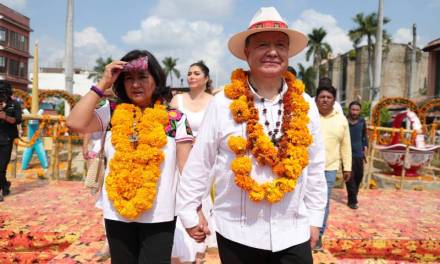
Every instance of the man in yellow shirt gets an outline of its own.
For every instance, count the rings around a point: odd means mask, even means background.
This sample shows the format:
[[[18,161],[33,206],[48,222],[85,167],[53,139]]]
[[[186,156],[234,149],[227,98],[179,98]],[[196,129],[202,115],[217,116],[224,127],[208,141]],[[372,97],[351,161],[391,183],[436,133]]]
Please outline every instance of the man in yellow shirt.
[[[344,115],[334,109],[334,105],[336,97],[336,89],[330,84],[322,84],[322,86],[318,87],[315,99],[320,115],[320,126],[325,146],[326,163],[325,168],[325,175],[327,183],[328,192],[327,203],[323,226],[320,231],[320,238],[316,249],[320,249],[322,246],[322,236],[326,227],[329,210],[329,205],[332,189],[336,179],[336,174],[340,166],[340,162],[342,159],[344,181],[348,181],[350,177],[352,164],[350,135],[348,122]]]

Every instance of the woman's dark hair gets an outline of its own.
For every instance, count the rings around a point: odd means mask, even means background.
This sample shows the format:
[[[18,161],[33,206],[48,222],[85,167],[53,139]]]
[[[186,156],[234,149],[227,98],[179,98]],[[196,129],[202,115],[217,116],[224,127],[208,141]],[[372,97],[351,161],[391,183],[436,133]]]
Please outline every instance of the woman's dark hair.
[[[357,101],[352,101],[349,105],[348,109],[349,109],[354,105],[360,106],[358,107],[362,109],[361,103]]]
[[[151,75],[155,81],[156,85],[151,100],[150,104],[152,105],[158,100],[169,102],[171,99],[171,93],[169,87],[166,86],[166,77],[164,72],[161,66],[155,57],[149,52],[145,50],[132,50],[122,57],[121,60],[122,61],[128,62],[141,57],[148,57],[148,70]],[[118,98],[123,102],[131,102],[126,93],[124,83],[125,73],[121,72],[114,84],[113,89]]]
[[[194,66],[196,66],[200,68],[204,74],[208,79],[207,84],[206,82],[206,87],[205,92],[210,93],[212,92],[212,81],[210,78],[209,72],[209,68],[206,65],[202,60],[199,61],[194,63],[190,65],[190,68]]]

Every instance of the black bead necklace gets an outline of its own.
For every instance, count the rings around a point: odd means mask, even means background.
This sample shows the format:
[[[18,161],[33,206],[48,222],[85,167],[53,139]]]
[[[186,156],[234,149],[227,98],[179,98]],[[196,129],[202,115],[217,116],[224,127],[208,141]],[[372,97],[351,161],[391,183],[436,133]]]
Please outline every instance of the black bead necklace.
[[[283,101],[281,97],[280,95],[280,98],[278,102],[279,108],[278,113],[277,111],[278,117],[273,130],[270,130],[270,123],[267,114],[268,111],[266,107],[265,98],[260,99],[263,105],[263,111],[262,109],[264,120],[264,124],[266,127],[268,131],[268,135],[271,139],[272,143],[277,146],[279,141],[281,137],[277,137],[278,133],[282,132],[281,131],[280,126],[281,128],[282,112]],[[278,91],[278,94],[281,95],[282,89],[282,85]]]

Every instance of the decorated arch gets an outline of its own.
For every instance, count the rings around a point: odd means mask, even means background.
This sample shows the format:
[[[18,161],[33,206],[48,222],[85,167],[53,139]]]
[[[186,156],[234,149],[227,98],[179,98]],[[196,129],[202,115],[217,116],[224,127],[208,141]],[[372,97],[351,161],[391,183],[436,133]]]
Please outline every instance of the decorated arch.
[[[371,124],[374,126],[380,126],[380,113],[381,109],[387,106],[392,105],[404,105],[409,108],[412,111],[418,115],[419,110],[416,104],[412,101],[408,99],[400,97],[389,97],[387,98],[382,98],[374,107],[372,111],[372,117]]]
[[[44,99],[52,97],[55,97],[65,99],[69,104],[71,108],[73,108],[77,102],[76,98],[74,95],[67,92],[63,90],[40,90],[39,99],[40,104]]]

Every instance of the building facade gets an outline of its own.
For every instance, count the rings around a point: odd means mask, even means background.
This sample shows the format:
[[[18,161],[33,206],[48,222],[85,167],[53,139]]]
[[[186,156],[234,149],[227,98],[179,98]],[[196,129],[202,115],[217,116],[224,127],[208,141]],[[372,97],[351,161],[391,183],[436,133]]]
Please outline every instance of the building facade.
[[[27,89],[29,83],[28,72],[28,61],[31,56],[29,52],[29,36],[31,31],[29,18],[2,4],[0,4],[0,79],[8,81],[11,83],[14,89],[28,90]]]
[[[333,85],[338,90],[338,99],[343,106],[354,100],[363,101],[368,101],[370,92],[370,80],[368,66],[368,53],[367,46],[364,46],[335,57],[326,61],[323,66],[328,77],[332,79]],[[409,86],[411,71],[411,48],[405,44],[400,44],[391,43],[384,48],[382,64],[381,83],[379,97],[407,97]],[[427,95],[428,54],[418,49],[416,59],[416,77],[415,84],[410,97],[413,98]],[[372,72],[374,72],[374,57],[372,63]]]
[[[65,90],[65,76],[63,68],[56,68],[40,67],[38,75],[40,89],[55,90]],[[94,84],[93,80],[88,78],[90,72],[86,70],[80,69],[74,69],[74,73],[73,80],[74,83],[73,88],[73,94],[77,94],[83,96],[89,91],[90,91],[90,87]],[[33,79],[33,73],[30,73],[30,78]],[[29,87],[31,90],[31,85]]]
[[[440,97],[440,38],[432,41],[422,50],[428,53],[428,96],[437,98]]]

